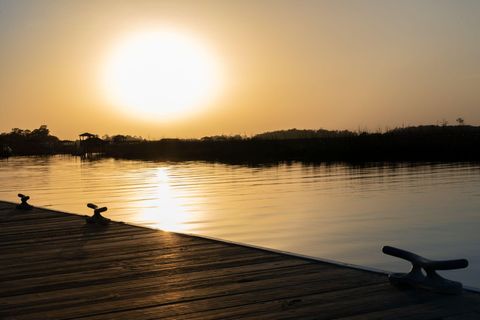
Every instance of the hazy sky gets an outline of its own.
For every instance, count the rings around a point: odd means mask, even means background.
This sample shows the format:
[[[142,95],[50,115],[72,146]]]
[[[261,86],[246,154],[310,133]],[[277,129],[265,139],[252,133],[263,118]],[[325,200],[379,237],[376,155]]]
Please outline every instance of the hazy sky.
[[[463,117],[468,124],[480,125],[480,1],[404,0],[261,1],[216,1],[78,0],[49,1],[37,0],[0,0],[0,131],[10,131],[12,127],[33,128],[46,123],[54,134],[64,138],[72,138],[85,131],[103,134],[126,133],[152,138],[169,137],[195,137],[218,134],[252,134],[268,130],[294,128],[370,129],[441,122],[443,118],[454,124],[456,117]],[[169,25],[205,44],[218,57],[226,78],[224,89],[203,112],[168,122],[153,118],[146,120],[118,110],[108,102],[99,85],[99,73],[114,43],[129,33],[152,30],[163,25]]]

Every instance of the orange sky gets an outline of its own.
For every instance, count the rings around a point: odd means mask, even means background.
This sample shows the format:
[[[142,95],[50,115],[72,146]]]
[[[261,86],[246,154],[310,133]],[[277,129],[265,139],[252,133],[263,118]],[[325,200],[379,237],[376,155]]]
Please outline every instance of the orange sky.
[[[393,1],[385,0],[365,1],[149,1],[145,0],[127,1],[28,1],[0,0],[0,132],[9,131],[14,127],[31,129],[46,123],[54,134],[63,138],[74,138],[79,132],[90,131],[101,135],[123,133],[153,138],[170,137],[196,137],[219,134],[252,134],[270,130],[291,128],[370,129],[438,122],[445,119],[454,124],[456,117],[463,117],[467,124],[480,125],[480,2],[455,0]],[[131,114],[121,112],[109,102],[99,85],[99,73],[114,42],[135,30],[152,30],[162,25],[168,25],[190,35],[202,43],[218,56],[226,77],[226,86],[201,113],[166,122],[159,118],[142,119],[135,117],[134,107]]]

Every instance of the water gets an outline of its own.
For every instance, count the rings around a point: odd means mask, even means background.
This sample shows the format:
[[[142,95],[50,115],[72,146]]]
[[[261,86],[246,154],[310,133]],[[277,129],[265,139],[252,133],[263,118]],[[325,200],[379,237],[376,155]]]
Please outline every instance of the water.
[[[392,245],[414,251],[432,258],[468,258],[471,264],[467,269],[448,272],[448,276],[480,289],[480,165],[470,164],[373,165],[356,167],[342,164],[313,166],[296,163],[288,165],[253,167],[197,162],[167,163],[103,159],[95,161],[81,161],[78,157],[55,156],[51,157],[16,157],[0,161],[0,200],[17,201],[16,194],[22,192],[31,195],[31,204],[82,214],[92,214],[85,205],[90,202],[108,206],[107,218],[168,230],[204,235],[392,271],[407,271],[408,264],[380,253],[382,245]]]

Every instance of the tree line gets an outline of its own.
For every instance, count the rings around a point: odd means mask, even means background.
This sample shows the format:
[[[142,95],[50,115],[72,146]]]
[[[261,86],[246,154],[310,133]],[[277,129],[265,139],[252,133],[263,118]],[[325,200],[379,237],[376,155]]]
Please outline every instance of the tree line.
[[[152,141],[125,135],[118,135],[101,139],[96,137],[90,143],[100,144],[103,155],[107,157],[153,160],[182,161],[189,160],[216,161],[232,163],[295,161],[320,162],[325,161],[448,161],[480,161],[480,126],[464,125],[463,119],[453,126],[446,124],[402,127],[377,132],[320,129],[316,130],[292,129],[267,132],[248,137],[237,135],[221,135],[205,137],[198,139],[163,139]],[[52,135],[46,125],[42,125],[38,129],[26,130],[15,128],[8,133],[0,133],[0,145],[11,149],[13,155],[44,155],[65,153],[78,154],[80,142],[62,140]]]

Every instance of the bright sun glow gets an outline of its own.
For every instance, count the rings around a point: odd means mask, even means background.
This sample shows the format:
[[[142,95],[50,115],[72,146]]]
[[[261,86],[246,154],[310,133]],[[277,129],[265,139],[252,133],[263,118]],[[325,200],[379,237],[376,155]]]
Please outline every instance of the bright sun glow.
[[[131,115],[136,115],[156,120],[166,120],[189,115],[205,106],[219,93],[221,81],[218,59],[201,43],[181,33],[170,30],[163,30],[154,32],[137,33],[125,38],[116,45],[108,58],[102,73],[102,81],[108,97],[115,106],[121,107]]]

